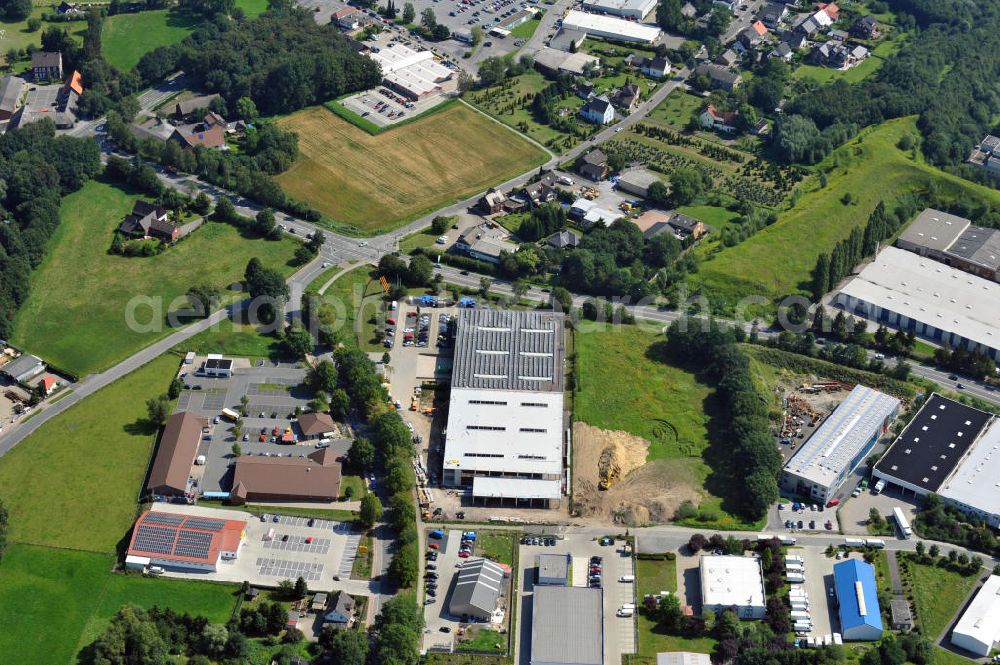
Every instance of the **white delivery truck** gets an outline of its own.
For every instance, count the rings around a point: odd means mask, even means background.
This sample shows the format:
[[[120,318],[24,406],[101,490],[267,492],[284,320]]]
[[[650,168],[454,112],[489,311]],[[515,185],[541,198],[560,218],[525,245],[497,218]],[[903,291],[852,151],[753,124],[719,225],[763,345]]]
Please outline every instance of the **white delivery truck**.
[[[794,584],[800,584],[805,582],[805,578],[804,575],[796,573],[789,573],[787,576],[787,582]]]
[[[885,544],[884,540],[878,539],[866,539],[865,542],[866,546],[871,547],[878,549],[885,549]]]
[[[895,520],[901,536],[905,539],[910,539],[912,536],[912,530],[906,517],[899,506],[893,508],[893,516]]]
[[[864,538],[851,538],[849,537],[844,539],[844,545],[847,547],[864,547],[866,542]]]
[[[790,615],[791,619],[796,622],[801,621],[810,621],[810,615],[808,611],[798,610],[791,610]]]
[[[785,559],[786,563],[803,563],[804,561],[803,557],[796,555],[785,555]]]
[[[784,535],[780,537],[780,541],[782,545],[790,546],[796,544],[796,539],[791,536]]]
[[[623,607],[617,610],[616,616],[624,618],[632,617],[634,614],[634,609],[630,609]]]
[[[150,566],[148,569],[148,573],[151,575],[160,575],[164,573],[164,569],[160,566]]]

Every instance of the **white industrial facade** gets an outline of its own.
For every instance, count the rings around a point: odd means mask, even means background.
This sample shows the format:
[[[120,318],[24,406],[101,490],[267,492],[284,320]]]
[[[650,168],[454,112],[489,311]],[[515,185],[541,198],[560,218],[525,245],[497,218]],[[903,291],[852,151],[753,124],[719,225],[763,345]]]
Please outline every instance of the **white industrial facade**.
[[[994,529],[1000,528],[1000,485],[997,478],[997,470],[1000,466],[1000,419],[993,418],[992,423],[981,437],[971,446],[966,455],[937,491],[940,496],[966,513],[974,516],[988,523]]]
[[[842,288],[832,302],[848,312],[907,331],[953,348],[960,347],[983,352],[995,361],[1000,361],[1000,284],[968,273],[904,250],[887,246],[861,273]]]
[[[900,400],[868,387],[858,385],[806,441],[786,465],[782,473],[782,488],[824,503],[835,494],[847,477],[868,454],[897,414],[900,404]]]
[[[651,44],[659,38],[661,32],[659,27],[602,15],[572,10],[563,19],[562,29],[584,32],[590,36],[629,42],[635,42]]]
[[[988,656],[994,645],[1000,642],[1000,575],[991,575],[972,601],[953,630],[951,637],[952,644],[982,657]]]
[[[447,486],[471,486],[475,497],[487,499],[557,500],[562,492],[564,461],[564,323],[562,315],[551,312],[522,312],[474,309],[461,312],[457,318],[457,331],[443,469],[443,484]]]
[[[759,560],[755,557],[702,555],[700,559],[700,575],[703,610],[720,611],[733,608],[740,619],[762,619],[765,613],[765,598],[762,571]]]
[[[368,55],[381,66],[385,84],[412,99],[418,99],[441,90],[440,83],[452,77],[452,71],[435,61],[434,56],[430,51],[417,51],[401,44],[395,44]]]
[[[584,0],[583,5],[590,11],[614,15],[629,18],[636,20],[641,20],[649,14],[656,8],[657,0]]]

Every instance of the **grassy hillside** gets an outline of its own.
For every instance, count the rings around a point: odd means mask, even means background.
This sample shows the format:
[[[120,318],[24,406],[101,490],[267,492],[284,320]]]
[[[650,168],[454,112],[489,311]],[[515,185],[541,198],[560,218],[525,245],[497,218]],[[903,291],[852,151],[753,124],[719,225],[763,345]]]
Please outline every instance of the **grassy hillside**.
[[[142,55],[158,47],[177,43],[190,33],[198,22],[197,18],[185,12],[164,9],[128,14],[120,14],[108,17],[104,23],[101,42],[103,55],[109,64],[123,71],[129,70],[137,64]]]

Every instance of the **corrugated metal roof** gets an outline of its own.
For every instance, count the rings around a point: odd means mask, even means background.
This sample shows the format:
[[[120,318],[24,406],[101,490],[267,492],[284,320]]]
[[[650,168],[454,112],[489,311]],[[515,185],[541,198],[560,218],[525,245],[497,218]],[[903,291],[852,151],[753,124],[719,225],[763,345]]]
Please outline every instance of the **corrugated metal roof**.
[[[834,583],[837,594],[842,633],[865,624],[882,631],[881,615],[878,600],[874,569],[872,565],[853,558],[834,565]]]
[[[533,595],[531,663],[564,663],[576,665],[600,665],[604,662],[603,599],[603,590],[598,588],[563,586],[535,586]]]
[[[496,563],[483,559],[467,560],[455,578],[455,585],[449,607],[452,614],[475,614],[484,615],[491,614],[497,607],[501,592],[504,575],[503,569]]]

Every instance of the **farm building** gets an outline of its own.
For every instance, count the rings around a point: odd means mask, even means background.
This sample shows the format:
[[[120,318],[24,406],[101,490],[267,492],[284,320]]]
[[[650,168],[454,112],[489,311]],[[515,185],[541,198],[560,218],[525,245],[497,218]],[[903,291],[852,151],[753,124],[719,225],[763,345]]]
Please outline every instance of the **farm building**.
[[[1000,341],[996,332],[1000,327],[1000,284],[894,247],[887,247],[836,295],[833,303],[847,312],[900,329],[954,348],[962,347],[970,351],[977,350],[1000,362]]]
[[[142,569],[148,566],[158,566],[185,572],[217,572],[219,561],[236,559],[242,546],[245,534],[246,524],[245,520],[228,520],[193,516],[175,513],[146,511],[136,523],[126,555],[126,567],[133,569]]]
[[[965,611],[952,632],[951,643],[978,656],[989,656],[994,646],[1000,643],[1000,575],[991,575],[983,585]]]
[[[659,27],[607,16],[572,10],[566,14],[563,20],[563,28],[587,33],[591,37],[598,37],[621,41],[651,44],[659,38],[661,32]]]
[[[539,554],[537,558],[537,575],[536,584],[541,585],[555,585],[564,586],[569,584],[569,570],[571,558],[569,554]]]
[[[480,310],[464,310],[458,316],[444,461],[443,485],[472,487],[474,497],[490,498],[558,500],[561,496],[564,464],[563,427],[563,403],[565,340],[563,315],[550,312]]]
[[[784,467],[781,482],[783,488],[821,503],[830,500],[850,474],[867,456],[898,413],[900,400],[868,387],[857,385],[850,393],[804,443]]]
[[[18,383],[24,383],[44,372],[46,367],[43,361],[37,357],[29,354],[23,354],[18,357],[4,364],[0,370],[5,376]]]
[[[534,589],[532,603],[530,665],[602,665],[604,661],[604,641],[603,590],[599,588],[564,586],[539,586]]]
[[[321,413],[311,412],[300,415],[297,420],[297,425],[301,432],[304,439],[322,438],[335,435],[337,432],[337,427],[332,417],[326,413]]]
[[[12,75],[4,76],[0,83],[0,120],[8,120],[17,110],[20,106],[22,94],[27,82],[22,78]]]
[[[441,90],[441,83],[451,78],[453,72],[437,62],[430,51],[417,51],[398,43],[367,55],[380,64],[384,78],[382,83],[413,100],[420,99]]]
[[[849,641],[867,641],[878,640],[882,634],[882,623],[874,570],[874,566],[858,559],[852,558],[833,565],[834,584],[843,639]]]
[[[309,501],[330,502],[338,500],[341,480],[341,466],[331,448],[321,448],[304,457],[275,457],[241,456],[235,461],[232,485],[229,498],[231,503],[242,504],[248,501]]]
[[[663,182],[659,176],[649,170],[640,168],[638,169],[633,169],[623,172],[619,177],[617,184],[618,189],[631,193],[644,198],[648,195],[648,190],[651,185],[656,182]]]
[[[702,555],[699,564],[703,609],[719,611],[733,608],[740,619],[762,619],[765,613],[765,598],[762,571],[759,559],[755,557]]]
[[[485,559],[466,560],[455,577],[454,587],[449,605],[449,613],[460,616],[467,615],[486,620],[490,618],[499,606],[505,573],[500,565]]]
[[[190,493],[190,474],[196,458],[203,428],[207,425],[207,420],[187,411],[173,414],[167,420],[161,436],[147,486],[148,491],[158,497],[184,497]]]
[[[583,5],[589,12],[608,14],[640,21],[652,12],[657,4],[656,0],[584,0]]]

